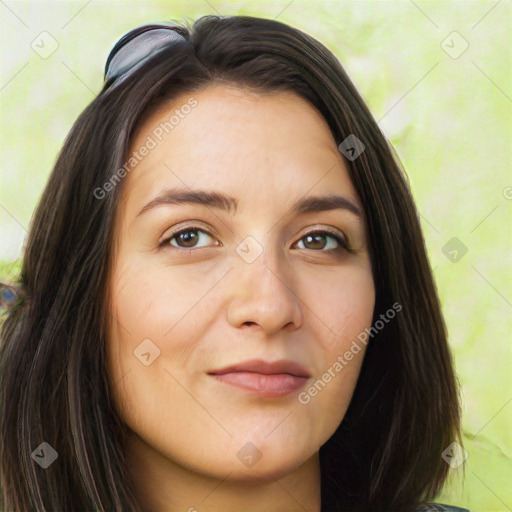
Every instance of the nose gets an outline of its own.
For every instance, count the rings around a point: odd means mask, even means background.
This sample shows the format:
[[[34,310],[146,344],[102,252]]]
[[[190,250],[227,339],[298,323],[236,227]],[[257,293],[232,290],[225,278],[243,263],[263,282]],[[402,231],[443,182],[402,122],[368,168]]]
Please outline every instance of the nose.
[[[269,254],[265,250],[256,260],[249,264],[244,261],[238,261],[235,269],[231,276],[232,296],[228,306],[227,314],[229,323],[237,328],[261,329],[267,335],[271,335],[285,328],[291,330],[299,329],[303,322],[303,312],[300,300],[293,288],[292,278],[287,279],[283,274],[284,264],[279,264],[274,257],[271,263]]]

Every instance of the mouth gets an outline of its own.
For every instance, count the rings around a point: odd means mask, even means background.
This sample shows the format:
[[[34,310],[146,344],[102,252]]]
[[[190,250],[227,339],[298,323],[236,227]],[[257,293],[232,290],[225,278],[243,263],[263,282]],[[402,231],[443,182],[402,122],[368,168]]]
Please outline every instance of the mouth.
[[[289,360],[282,360],[274,362],[269,362],[257,359],[249,360],[217,370],[209,371],[208,375],[212,376],[221,382],[247,390],[256,395],[268,397],[279,397],[284,396],[303,387],[311,375],[306,369],[297,363]]]

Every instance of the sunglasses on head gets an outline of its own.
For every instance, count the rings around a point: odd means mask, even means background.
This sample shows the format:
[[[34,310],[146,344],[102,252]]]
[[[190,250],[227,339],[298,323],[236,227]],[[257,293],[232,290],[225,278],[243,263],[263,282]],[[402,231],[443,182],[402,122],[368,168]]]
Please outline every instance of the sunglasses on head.
[[[138,27],[130,31],[120,38],[111,50],[106,62],[104,73],[104,78],[106,83],[110,83],[109,87],[121,78],[124,78],[132,72],[139,68],[146,61],[160,51],[175,43],[186,42],[187,30],[180,26],[170,23],[162,24],[149,24]]]

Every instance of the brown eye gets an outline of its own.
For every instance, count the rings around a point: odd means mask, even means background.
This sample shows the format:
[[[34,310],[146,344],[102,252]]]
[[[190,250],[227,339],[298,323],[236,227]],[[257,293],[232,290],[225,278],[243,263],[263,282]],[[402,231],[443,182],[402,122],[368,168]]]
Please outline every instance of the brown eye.
[[[173,237],[177,240],[179,244],[183,244],[187,248],[193,247],[197,242],[199,238],[197,230],[188,230],[178,234]]]
[[[322,230],[320,231],[310,232],[301,238],[298,243],[302,243],[303,247],[297,247],[300,249],[309,249],[317,251],[325,251],[325,252],[337,250],[341,247],[346,248],[346,243],[344,239],[337,234]]]
[[[198,247],[197,244],[200,240],[206,237],[211,237],[210,233],[196,227],[190,227],[177,232],[162,242],[162,245],[170,245],[177,248],[184,249],[193,249]],[[174,239],[175,243],[171,243]]]

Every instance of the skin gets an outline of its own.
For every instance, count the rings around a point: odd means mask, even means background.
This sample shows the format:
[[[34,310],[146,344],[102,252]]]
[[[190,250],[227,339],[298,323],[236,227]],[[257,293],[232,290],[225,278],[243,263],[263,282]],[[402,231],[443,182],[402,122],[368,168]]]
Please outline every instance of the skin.
[[[107,361],[116,410],[129,429],[127,461],[144,511],[320,511],[320,472],[318,451],[340,425],[351,398],[361,367],[365,347],[306,405],[297,396],[318,380],[349,347],[360,332],[371,326],[375,293],[364,217],[343,209],[301,214],[287,213],[294,201],[305,197],[334,194],[344,196],[363,209],[337,145],[323,117],[310,104],[292,92],[262,94],[219,83],[192,94],[183,95],[150,116],[138,129],[129,154],[141,147],[159,124],[193,96],[198,103],[125,178],[115,221],[115,251],[109,285],[112,318],[107,345]],[[263,397],[217,380],[207,372],[252,358],[268,360],[289,359],[306,367],[311,374],[303,388],[281,397]],[[137,213],[166,188],[179,187],[223,192],[239,199],[236,212],[198,204],[163,205]],[[147,367],[133,354],[144,339],[149,339],[161,352]],[[251,235],[263,251],[249,264],[235,250]],[[327,228],[349,240],[350,252],[328,234],[312,240],[304,235]],[[251,468],[236,456],[245,445],[244,455],[262,456]],[[171,237],[186,227],[189,234]],[[178,253],[179,247],[191,249],[189,254]],[[254,255],[258,245],[245,246]]]

